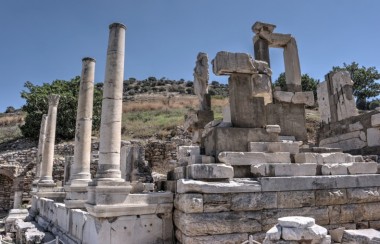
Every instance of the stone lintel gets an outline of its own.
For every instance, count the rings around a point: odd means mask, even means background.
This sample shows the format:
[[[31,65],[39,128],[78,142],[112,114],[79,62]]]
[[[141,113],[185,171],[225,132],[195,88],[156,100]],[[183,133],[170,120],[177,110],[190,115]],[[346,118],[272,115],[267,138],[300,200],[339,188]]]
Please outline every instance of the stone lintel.
[[[269,47],[278,48],[284,48],[291,39],[293,37],[289,34],[271,33],[266,33],[264,32],[259,34],[261,38],[263,38],[268,41],[269,45]]]
[[[380,174],[364,174],[362,175],[351,175],[317,176],[306,176],[284,177],[264,177],[258,179],[261,184],[262,192],[273,191],[296,191],[307,190],[330,189],[348,188],[363,187],[380,187]]]

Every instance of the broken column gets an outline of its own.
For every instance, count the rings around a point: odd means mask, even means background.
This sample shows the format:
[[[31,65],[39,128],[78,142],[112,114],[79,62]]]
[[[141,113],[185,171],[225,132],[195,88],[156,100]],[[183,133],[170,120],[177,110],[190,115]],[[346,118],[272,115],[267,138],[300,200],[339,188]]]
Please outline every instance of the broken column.
[[[47,119],[47,123],[46,134],[45,144],[43,148],[42,160],[41,165],[41,173],[39,182],[37,187],[54,187],[55,185],[53,180],[52,175],[54,156],[54,148],[55,142],[56,126],[57,112],[57,108],[59,101],[60,96],[53,94],[48,97],[49,107]]]
[[[255,60],[259,60],[267,62],[270,67],[269,45],[269,41],[264,38],[259,36],[260,35],[255,35],[253,39]],[[269,34],[273,32],[274,28],[276,28],[276,26],[275,25],[267,24],[259,22],[256,22],[252,27],[252,31],[257,34],[265,32]]]
[[[35,178],[32,184],[34,189],[35,188],[37,187],[37,183],[39,182],[41,173],[41,166],[42,158],[45,142],[46,136],[47,120],[47,116],[45,113],[42,117],[40,130],[38,148],[36,162],[36,173]]]
[[[111,217],[120,215],[122,210],[115,207],[115,203],[119,205],[125,201],[131,190],[130,184],[121,178],[120,163],[121,134],[123,87],[124,65],[125,35],[126,27],[122,24],[118,23],[114,23],[109,26],[109,37],[107,53],[107,59],[103,95],[101,121],[100,136],[99,160],[97,173],[94,180],[88,184],[88,199],[85,205],[88,212],[95,216]],[[112,209],[109,205],[114,205]]]
[[[211,98],[208,92],[208,82],[209,76],[208,67],[208,57],[206,53],[200,52],[197,57],[196,65],[194,69],[194,92],[197,96],[199,101],[199,110],[193,111],[186,115],[185,120],[185,129],[192,133],[192,139],[193,143],[201,143],[201,137],[203,129],[205,125],[214,119],[214,115],[211,109]]]
[[[82,59],[82,70],[78,102],[75,139],[74,156],[74,161],[70,170],[70,177],[69,182],[65,188],[67,193],[65,203],[68,208],[84,208],[84,203],[87,199],[87,188],[88,184],[91,180],[90,168],[91,154],[91,142],[92,124],[93,102],[94,87],[95,65],[95,59],[88,57]]]

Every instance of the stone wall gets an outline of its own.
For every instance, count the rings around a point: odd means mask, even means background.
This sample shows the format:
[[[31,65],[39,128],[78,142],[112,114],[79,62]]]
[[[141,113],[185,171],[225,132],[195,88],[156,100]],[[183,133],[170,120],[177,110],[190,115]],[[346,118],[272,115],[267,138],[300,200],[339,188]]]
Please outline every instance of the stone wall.
[[[13,196],[10,194],[12,194],[13,180],[7,176],[5,175],[0,174],[0,214],[2,211],[6,211],[12,208],[13,206]]]
[[[244,184],[237,182],[233,184],[229,183],[201,183],[191,180],[179,180],[177,184],[178,193],[175,197],[174,221],[176,228],[176,238],[181,243],[227,243],[226,240],[242,243],[247,240],[249,235],[253,235],[255,240],[262,240],[265,236],[265,232],[275,225],[279,217],[290,216],[306,216],[315,218],[317,224],[332,230],[340,226],[350,229],[371,228],[380,229],[380,187],[380,175],[362,175],[360,176],[338,176],[290,177],[260,178],[258,184],[254,185],[254,181]]]
[[[338,148],[342,148],[343,151],[358,155],[359,154],[375,154],[380,155],[380,111],[373,111],[371,112],[352,117],[336,122],[322,125],[318,134],[319,146],[323,147]]]

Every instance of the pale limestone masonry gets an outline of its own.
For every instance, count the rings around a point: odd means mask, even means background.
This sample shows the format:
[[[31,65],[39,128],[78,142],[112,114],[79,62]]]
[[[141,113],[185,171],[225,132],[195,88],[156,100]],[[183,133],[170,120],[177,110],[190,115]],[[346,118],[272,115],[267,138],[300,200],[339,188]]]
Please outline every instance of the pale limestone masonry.
[[[377,110],[344,119],[337,122],[327,124],[323,124],[319,131],[319,145],[323,147],[336,148],[341,148],[343,151],[355,154],[379,154],[380,144],[380,126],[376,121],[380,114]]]
[[[65,186],[66,196],[65,203],[68,208],[84,208],[84,204],[87,199],[87,186],[91,179],[90,169],[91,153],[92,118],[94,89],[95,69],[95,59],[87,57],[82,59],[82,69],[77,112],[76,125],[75,142],[73,163],[70,169],[70,178]]]
[[[318,95],[319,111],[321,111],[321,119],[325,124],[332,123],[354,116],[358,116],[358,111],[357,111],[354,97],[352,91],[353,82],[348,71],[335,71],[327,74],[324,82],[319,84],[317,90]]]

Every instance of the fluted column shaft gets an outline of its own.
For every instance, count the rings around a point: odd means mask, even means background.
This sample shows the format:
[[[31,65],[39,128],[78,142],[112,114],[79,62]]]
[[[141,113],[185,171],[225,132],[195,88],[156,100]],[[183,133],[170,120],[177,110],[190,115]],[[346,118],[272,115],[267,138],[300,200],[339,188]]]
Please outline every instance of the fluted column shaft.
[[[47,121],[46,137],[45,144],[43,151],[41,167],[41,177],[39,183],[54,183],[52,176],[53,165],[54,157],[54,148],[55,142],[56,126],[57,112],[57,108],[59,101],[60,95],[50,95],[48,99],[49,101],[49,107]]]
[[[107,53],[107,59],[104,86],[103,87],[103,95],[101,121],[100,134],[99,163],[96,178],[99,180],[121,180],[120,163],[121,132],[122,110],[123,87],[124,67],[125,37],[126,26],[118,23],[110,24],[109,39]]]
[[[93,105],[94,84],[95,72],[95,59],[86,57],[82,59],[82,69],[78,103],[76,123],[75,143],[74,152],[74,162],[71,171],[71,181],[90,181],[91,179],[90,169],[91,151],[91,141],[92,125]]]

